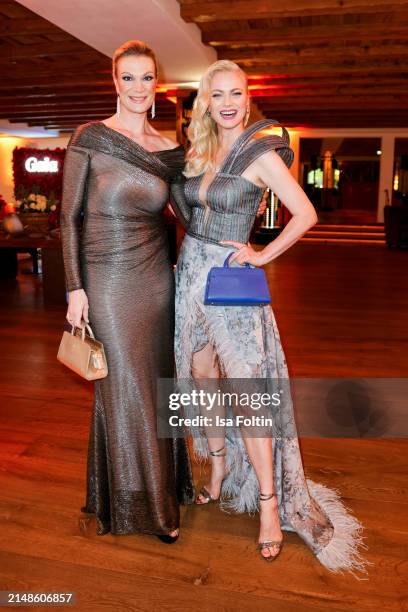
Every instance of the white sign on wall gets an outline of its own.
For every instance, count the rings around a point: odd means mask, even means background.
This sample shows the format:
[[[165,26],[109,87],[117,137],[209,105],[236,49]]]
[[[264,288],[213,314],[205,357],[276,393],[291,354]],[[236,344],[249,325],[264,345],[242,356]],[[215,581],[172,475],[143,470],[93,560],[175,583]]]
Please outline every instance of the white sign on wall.
[[[32,156],[26,159],[25,164],[25,169],[29,172],[50,172],[54,173],[58,172],[58,160],[52,160],[48,157],[45,157],[41,160],[36,157]]]

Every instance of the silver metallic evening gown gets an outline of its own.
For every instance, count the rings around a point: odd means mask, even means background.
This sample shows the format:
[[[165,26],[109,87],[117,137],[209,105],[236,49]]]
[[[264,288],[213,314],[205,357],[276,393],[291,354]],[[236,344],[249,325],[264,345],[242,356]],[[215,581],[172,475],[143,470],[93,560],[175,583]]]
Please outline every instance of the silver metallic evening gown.
[[[169,259],[166,230],[162,213],[169,199],[169,180],[183,167],[184,151],[181,147],[152,153],[98,120],[79,126],[70,141],[65,158],[61,227],[64,262],[68,290],[83,288],[88,296],[90,323],[96,337],[104,343],[109,371],[107,378],[95,382],[95,399],[89,440],[86,503],[82,510],[96,515],[99,533],[127,534],[140,532],[163,535],[179,526],[179,503],[192,503],[194,496],[191,471],[186,440],[157,438],[156,397],[157,377],[174,377],[174,275]],[[83,212],[82,232],[78,230]]]
[[[249,127],[239,136],[218,173],[208,187],[204,204],[198,197],[203,174],[184,181],[181,177],[173,182],[171,189],[173,206],[187,230],[178,260],[176,274],[176,317],[175,348],[177,375],[181,382],[192,378],[191,369],[193,353],[210,343],[215,350],[222,376],[231,379],[268,379],[272,381],[288,381],[288,369],[273,311],[270,306],[248,307],[205,305],[203,301],[207,275],[212,266],[222,266],[231,248],[219,244],[220,240],[248,241],[264,190],[240,175],[254,160],[268,150],[275,150],[289,167],[293,159],[287,131],[282,127],[282,136],[270,135],[254,139],[255,133],[278,123],[271,120],[262,120]],[[275,488],[278,498],[281,526],[285,530],[298,532],[324,566],[333,571],[363,569],[365,563],[360,554],[362,524],[347,511],[336,491],[305,478],[299,446],[290,391],[274,414],[273,457]],[[227,465],[229,472],[223,483],[221,494],[221,507],[239,512],[253,512],[258,510],[258,482],[238,428],[230,435],[226,431]],[[203,430],[192,429],[195,453],[201,458],[208,457],[208,444]]]

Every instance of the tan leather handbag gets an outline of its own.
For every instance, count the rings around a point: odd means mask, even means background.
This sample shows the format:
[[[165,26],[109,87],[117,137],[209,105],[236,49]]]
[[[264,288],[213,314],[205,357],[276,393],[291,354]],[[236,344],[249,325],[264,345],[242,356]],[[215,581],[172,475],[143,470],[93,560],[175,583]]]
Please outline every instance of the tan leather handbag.
[[[81,328],[72,327],[71,332],[64,331],[59,348],[57,356],[58,360],[72,370],[87,380],[96,380],[106,377],[108,373],[108,369],[103,344],[95,339],[93,332],[87,323]]]

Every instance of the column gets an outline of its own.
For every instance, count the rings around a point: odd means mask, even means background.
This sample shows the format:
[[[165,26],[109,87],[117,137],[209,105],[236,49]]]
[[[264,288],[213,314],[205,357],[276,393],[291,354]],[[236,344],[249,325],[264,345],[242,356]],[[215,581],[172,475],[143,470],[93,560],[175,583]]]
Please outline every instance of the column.
[[[383,134],[381,142],[380,171],[379,178],[378,206],[377,213],[377,222],[384,223],[384,209],[387,199],[386,191],[388,191],[389,202],[391,203],[393,194],[393,179],[394,155],[395,135],[391,134]]]
[[[290,137],[290,146],[294,153],[294,160],[290,170],[291,173],[298,183],[302,179],[299,176],[299,172],[300,162],[299,158],[300,150],[300,135],[298,131],[295,131],[289,128],[288,130]]]

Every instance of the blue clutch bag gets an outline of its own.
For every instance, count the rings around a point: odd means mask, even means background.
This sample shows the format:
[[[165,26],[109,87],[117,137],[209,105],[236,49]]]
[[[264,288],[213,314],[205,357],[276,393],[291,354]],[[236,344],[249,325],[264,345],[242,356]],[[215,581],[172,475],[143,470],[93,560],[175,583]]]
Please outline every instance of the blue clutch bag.
[[[230,253],[226,259],[223,267],[215,267],[211,268],[208,274],[205,292],[204,304],[209,305],[244,306],[259,306],[271,303],[271,298],[267,282],[266,275],[263,269],[255,267],[250,267],[249,263],[242,267],[229,267],[229,260],[233,253]]]

